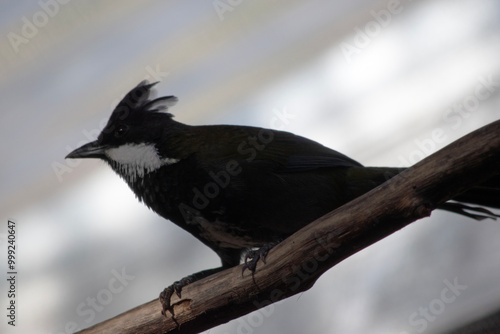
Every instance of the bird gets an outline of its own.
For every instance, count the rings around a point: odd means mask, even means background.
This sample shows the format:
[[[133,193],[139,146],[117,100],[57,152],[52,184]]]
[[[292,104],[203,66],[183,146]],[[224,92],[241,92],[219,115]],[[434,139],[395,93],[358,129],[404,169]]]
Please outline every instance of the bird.
[[[243,270],[255,271],[259,259],[264,259],[273,246],[323,215],[364,194],[402,172],[406,168],[386,167],[366,167],[345,155],[304,137],[278,130],[238,125],[189,125],[176,121],[168,110],[179,101],[175,96],[155,97],[154,83],[142,81],[125,95],[113,111],[106,125],[96,139],[70,152],[65,158],[96,158],[105,161],[128,185],[139,200],[159,215],[181,227],[211,249],[220,257],[221,267],[206,269],[183,278],[166,287],[160,294],[161,313],[173,312],[170,300],[174,293],[181,297],[182,288],[198,280],[239,264],[244,260]],[[500,217],[484,207],[469,206],[473,204],[500,209],[500,178],[496,176],[486,182],[461,194],[438,208],[477,219]]]

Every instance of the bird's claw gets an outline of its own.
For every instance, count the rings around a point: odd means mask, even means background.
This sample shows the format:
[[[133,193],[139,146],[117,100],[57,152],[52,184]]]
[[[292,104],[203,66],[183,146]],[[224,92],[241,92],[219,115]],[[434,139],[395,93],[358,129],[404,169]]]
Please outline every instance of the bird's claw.
[[[162,309],[161,314],[166,317],[166,312],[169,311],[174,316],[173,309],[170,304],[170,300],[174,292],[174,288],[173,285],[167,287],[160,293],[159,300],[162,306]]]
[[[165,316],[167,311],[168,311],[174,316],[173,306],[171,304],[171,298],[175,292],[179,299],[181,296],[182,288],[189,284],[194,280],[192,276],[183,277],[180,281],[176,281],[171,285],[167,287],[160,293],[159,300],[162,306],[161,314]]]
[[[269,252],[277,243],[269,243],[271,244],[267,244],[256,250],[251,250],[246,253],[244,260],[244,265],[242,269],[242,277],[246,269],[251,271],[252,275],[255,273],[258,261],[261,260],[265,265],[266,261],[266,258]]]

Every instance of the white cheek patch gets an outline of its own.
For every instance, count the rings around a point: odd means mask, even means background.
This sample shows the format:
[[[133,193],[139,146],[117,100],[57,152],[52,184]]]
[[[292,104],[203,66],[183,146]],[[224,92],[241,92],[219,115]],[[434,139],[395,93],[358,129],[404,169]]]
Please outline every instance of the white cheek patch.
[[[146,174],[156,170],[163,166],[175,163],[180,159],[162,158],[160,157],[157,150],[153,144],[143,144],[127,144],[106,150],[106,156],[117,165],[122,175],[129,181],[134,182],[138,177],[141,178]]]

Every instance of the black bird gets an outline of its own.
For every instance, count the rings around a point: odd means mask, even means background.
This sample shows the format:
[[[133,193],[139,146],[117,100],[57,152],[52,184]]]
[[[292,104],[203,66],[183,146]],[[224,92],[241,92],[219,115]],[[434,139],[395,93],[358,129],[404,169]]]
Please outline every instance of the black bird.
[[[239,264],[244,253],[251,249],[262,247],[262,252],[251,251],[247,268],[254,271],[256,263],[275,244],[314,220],[383,183],[403,170],[399,168],[364,167],[353,159],[311,140],[286,132],[255,127],[227,125],[191,126],[177,122],[166,110],[177,102],[177,97],[169,96],[153,99],[151,95],[154,84],[143,81],[123,98],[111,115],[109,121],[97,139],[69,153],[66,158],[98,158],[107,162],[115,172],[124,179],[139,199],[155,212],[186,230],[218,254],[222,262],[222,267],[201,271],[176,282],[164,290],[160,296],[164,312],[170,309],[170,298],[175,291],[180,296],[182,287],[204,277]],[[486,185],[474,188],[456,198],[463,202],[500,208],[500,179],[496,178]],[[484,208],[474,208],[458,202],[447,202],[440,208],[478,219],[499,217]]]

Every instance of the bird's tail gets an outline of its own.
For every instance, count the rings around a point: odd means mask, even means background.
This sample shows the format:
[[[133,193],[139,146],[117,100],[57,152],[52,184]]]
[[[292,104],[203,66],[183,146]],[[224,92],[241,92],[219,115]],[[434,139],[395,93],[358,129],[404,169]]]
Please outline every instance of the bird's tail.
[[[500,216],[483,207],[484,206],[491,208],[500,209],[500,176],[495,176],[455,197],[450,201],[443,204],[438,208],[453,212],[479,220],[487,218],[495,219]],[[468,204],[476,205],[480,206],[472,206]]]
[[[487,218],[495,219],[500,217],[500,215],[492,212],[484,207],[500,209],[500,175],[497,175],[476,186],[471,188],[455,197],[451,200],[438,206],[437,208],[463,215],[477,220],[481,220]],[[402,172],[406,168],[370,167],[352,167],[352,174],[346,176],[349,178],[348,183],[353,185],[352,191],[353,198],[362,194],[354,194],[354,189],[365,189],[365,192],[381,184]]]

